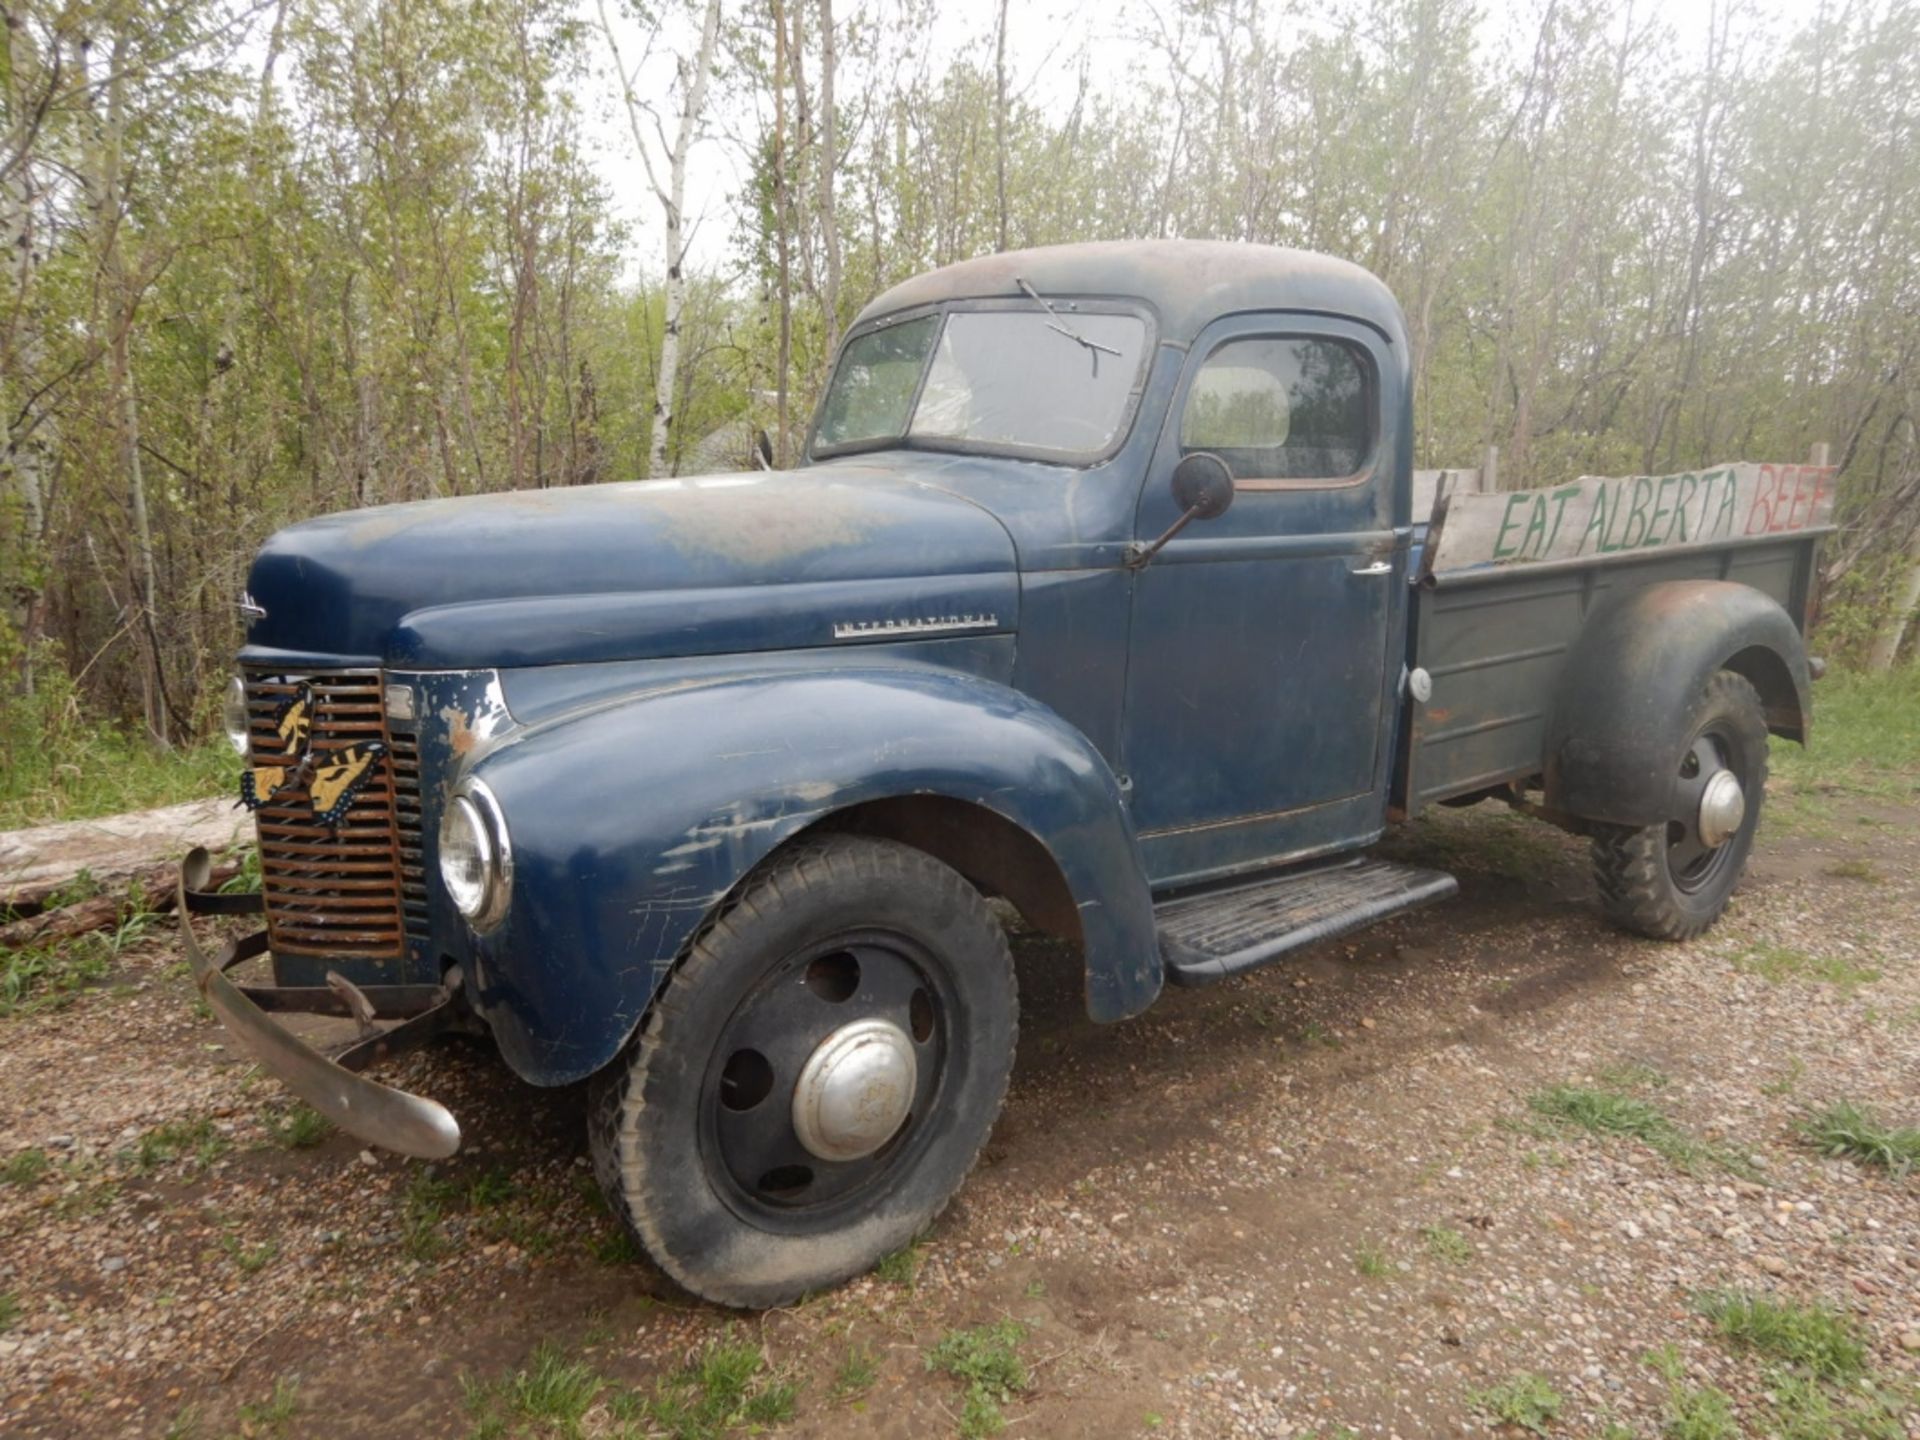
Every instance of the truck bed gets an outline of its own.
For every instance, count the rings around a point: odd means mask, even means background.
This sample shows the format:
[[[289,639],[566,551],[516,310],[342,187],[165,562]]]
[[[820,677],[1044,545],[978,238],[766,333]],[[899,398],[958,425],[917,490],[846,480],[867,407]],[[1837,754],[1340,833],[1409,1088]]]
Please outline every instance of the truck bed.
[[[1539,775],[1552,703],[1570,650],[1596,606],[1622,592],[1666,581],[1716,579],[1746,584],[1775,599],[1797,623],[1805,624],[1819,537],[1830,529],[1823,511],[1809,509],[1804,526],[1713,542],[1568,558],[1547,553],[1538,561],[1462,563],[1462,547],[1436,544],[1448,523],[1449,500],[1443,500],[1419,563],[1409,621],[1408,668],[1425,670],[1433,687],[1426,703],[1406,699],[1390,807],[1394,818],[1409,818],[1429,804]],[[1461,497],[1483,513],[1510,500],[1506,495]]]

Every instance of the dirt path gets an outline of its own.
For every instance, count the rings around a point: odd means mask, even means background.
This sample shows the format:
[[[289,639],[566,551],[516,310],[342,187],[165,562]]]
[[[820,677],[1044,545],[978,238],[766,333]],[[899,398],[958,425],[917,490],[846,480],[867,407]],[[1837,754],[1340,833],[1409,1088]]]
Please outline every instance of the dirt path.
[[[0,1287],[15,1315],[0,1337],[0,1433],[24,1435],[443,1435],[539,1433],[546,1389],[492,1389],[541,1361],[578,1367],[582,1434],[663,1433],[662,1411],[633,1400],[724,1336],[764,1345],[761,1379],[796,1386],[783,1434],[920,1437],[991,1424],[927,1359],[955,1329],[1014,1319],[1001,1338],[1030,1371],[1030,1388],[994,1404],[1015,1436],[1448,1435],[1486,1431],[1493,1409],[1570,1436],[1648,1436],[1725,1404],[1728,1428],[1675,1434],[1760,1434],[1827,1405],[1824,1436],[1920,1434],[1920,1181],[1813,1152],[1796,1130],[1808,1109],[1842,1098],[1920,1124],[1920,816],[1846,804],[1824,837],[1770,835],[1731,917],[1703,942],[1662,947],[1609,933],[1595,917],[1580,844],[1510,817],[1474,812],[1419,825],[1397,847],[1462,875],[1459,901],[1234,984],[1169,995],[1143,1020],[1107,1029],[1086,1022],[1067,957],[1031,937],[1019,944],[1024,1021],[1014,1090],[981,1169],[923,1247],[874,1276],[785,1312],[743,1317],[688,1303],[632,1260],[590,1194],[579,1093],[521,1087],[479,1046],[455,1044],[413,1058],[398,1081],[449,1101],[472,1141],[439,1170],[365,1153],[337,1134],[294,1149],[275,1084],[252,1074],[195,1006],[168,934],[130,956],[115,984],[56,1012],[0,1022]],[[1821,1388],[1723,1335],[1698,1310],[1715,1287],[1829,1307],[1867,1346],[1849,1377]],[[1549,1120],[1529,1102],[1569,1084],[1627,1103],[1645,1140]]]

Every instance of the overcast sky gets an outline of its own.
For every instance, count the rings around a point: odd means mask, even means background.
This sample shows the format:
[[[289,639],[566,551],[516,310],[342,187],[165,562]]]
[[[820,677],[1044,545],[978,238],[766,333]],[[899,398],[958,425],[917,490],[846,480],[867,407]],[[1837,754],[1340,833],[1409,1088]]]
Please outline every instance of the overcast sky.
[[[1139,37],[1154,25],[1155,10],[1171,14],[1173,0],[1014,0],[1009,9],[1008,58],[1011,91],[1052,114],[1061,113],[1073,100],[1082,48],[1089,50],[1094,84],[1121,85],[1148,54]],[[714,134],[695,148],[689,170],[689,210],[695,226],[690,250],[696,269],[723,265],[732,259],[731,197],[742,191],[746,176],[741,138],[755,133],[754,100],[737,85],[719,84],[710,94]],[[646,189],[609,67],[581,102],[588,119],[588,137],[615,201],[616,213],[632,227],[627,253],[634,273],[659,273],[662,232],[658,206]],[[994,0],[941,0],[923,62],[935,71],[970,50],[989,57],[996,7]],[[1674,31],[1677,55],[1703,56],[1712,16],[1725,13],[1729,0],[1637,0],[1636,25],[1652,10]],[[1491,53],[1531,46],[1545,0],[1487,0],[1480,43]],[[1734,0],[1739,21],[1775,31],[1790,30],[1836,6],[1836,0]],[[698,35],[690,23],[663,36],[667,42],[641,72],[641,94],[659,94],[672,78],[671,44],[691,52]],[[1320,7],[1312,0],[1288,8],[1273,4],[1270,12],[1288,25],[1311,26]],[[641,52],[644,36],[630,24],[622,33],[623,52],[631,65]],[[859,0],[842,0],[836,9],[843,18],[857,11]],[[865,0],[889,11],[891,0]],[[592,0],[585,0],[585,14],[597,15]],[[729,11],[740,8],[741,0],[727,0]]]

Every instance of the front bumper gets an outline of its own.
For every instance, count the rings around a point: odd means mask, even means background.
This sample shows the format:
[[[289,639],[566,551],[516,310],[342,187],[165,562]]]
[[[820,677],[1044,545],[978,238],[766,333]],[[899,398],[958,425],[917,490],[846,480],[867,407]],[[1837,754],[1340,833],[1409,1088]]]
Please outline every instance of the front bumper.
[[[443,1105],[366,1078],[357,1069],[395,1056],[452,1027],[463,1013],[456,970],[442,986],[369,986],[365,991],[329,974],[329,986],[299,989],[241,986],[227,975],[234,966],[267,952],[265,931],[231,942],[210,959],[199,945],[190,917],[195,912],[259,909],[258,904],[236,906],[237,897],[205,895],[197,890],[207,872],[206,852],[197,850],[183,862],[178,888],[181,932],[199,994],[242,1046],[296,1095],[343,1130],[373,1145],[425,1159],[442,1159],[455,1154],[462,1140],[458,1123]],[[352,1016],[360,1022],[360,1040],[331,1059],[282,1027],[263,1009],[262,999],[275,1009]],[[383,1030],[372,1023],[382,1018],[400,1021]]]

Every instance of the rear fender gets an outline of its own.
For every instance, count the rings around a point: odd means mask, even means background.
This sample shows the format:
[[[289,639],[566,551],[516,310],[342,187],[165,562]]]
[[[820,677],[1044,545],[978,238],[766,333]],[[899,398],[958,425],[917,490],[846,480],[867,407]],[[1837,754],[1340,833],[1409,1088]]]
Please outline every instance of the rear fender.
[[[1548,807],[1586,819],[1637,827],[1665,821],[1684,717],[1712,674],[1726,668],[1745,676],[1760,693],[1771,732],[1805,742],[1810,721],[1809,675],[1803,639],[1785,609],[1758,589],[1732,582],[1703,580],[1662,583],[1631,591],[1606,604],[1587,621],[1568,656],[1547,733],[1543,780]]]
[[[1066,885],[1084,954],[1088,1012],[1102,1022],[1137,1013],[1153,1000],[1162,982],[1150,897],[1133,830],[1112,772],[1089,742],[1053,712],[1005,686],[954,671],[875,669],[740,677],[647,693],[519,732],[475,764],[505,814],[513,856],[512,900],[498,930],[479,939],[475,996],[512,1068],[535,1084],[565,1084],[586,1076],[616,1056],[689,938],[747,874],[781,844],[835,814],[903,797],[937,796],[989,810],[1038,842]]]

